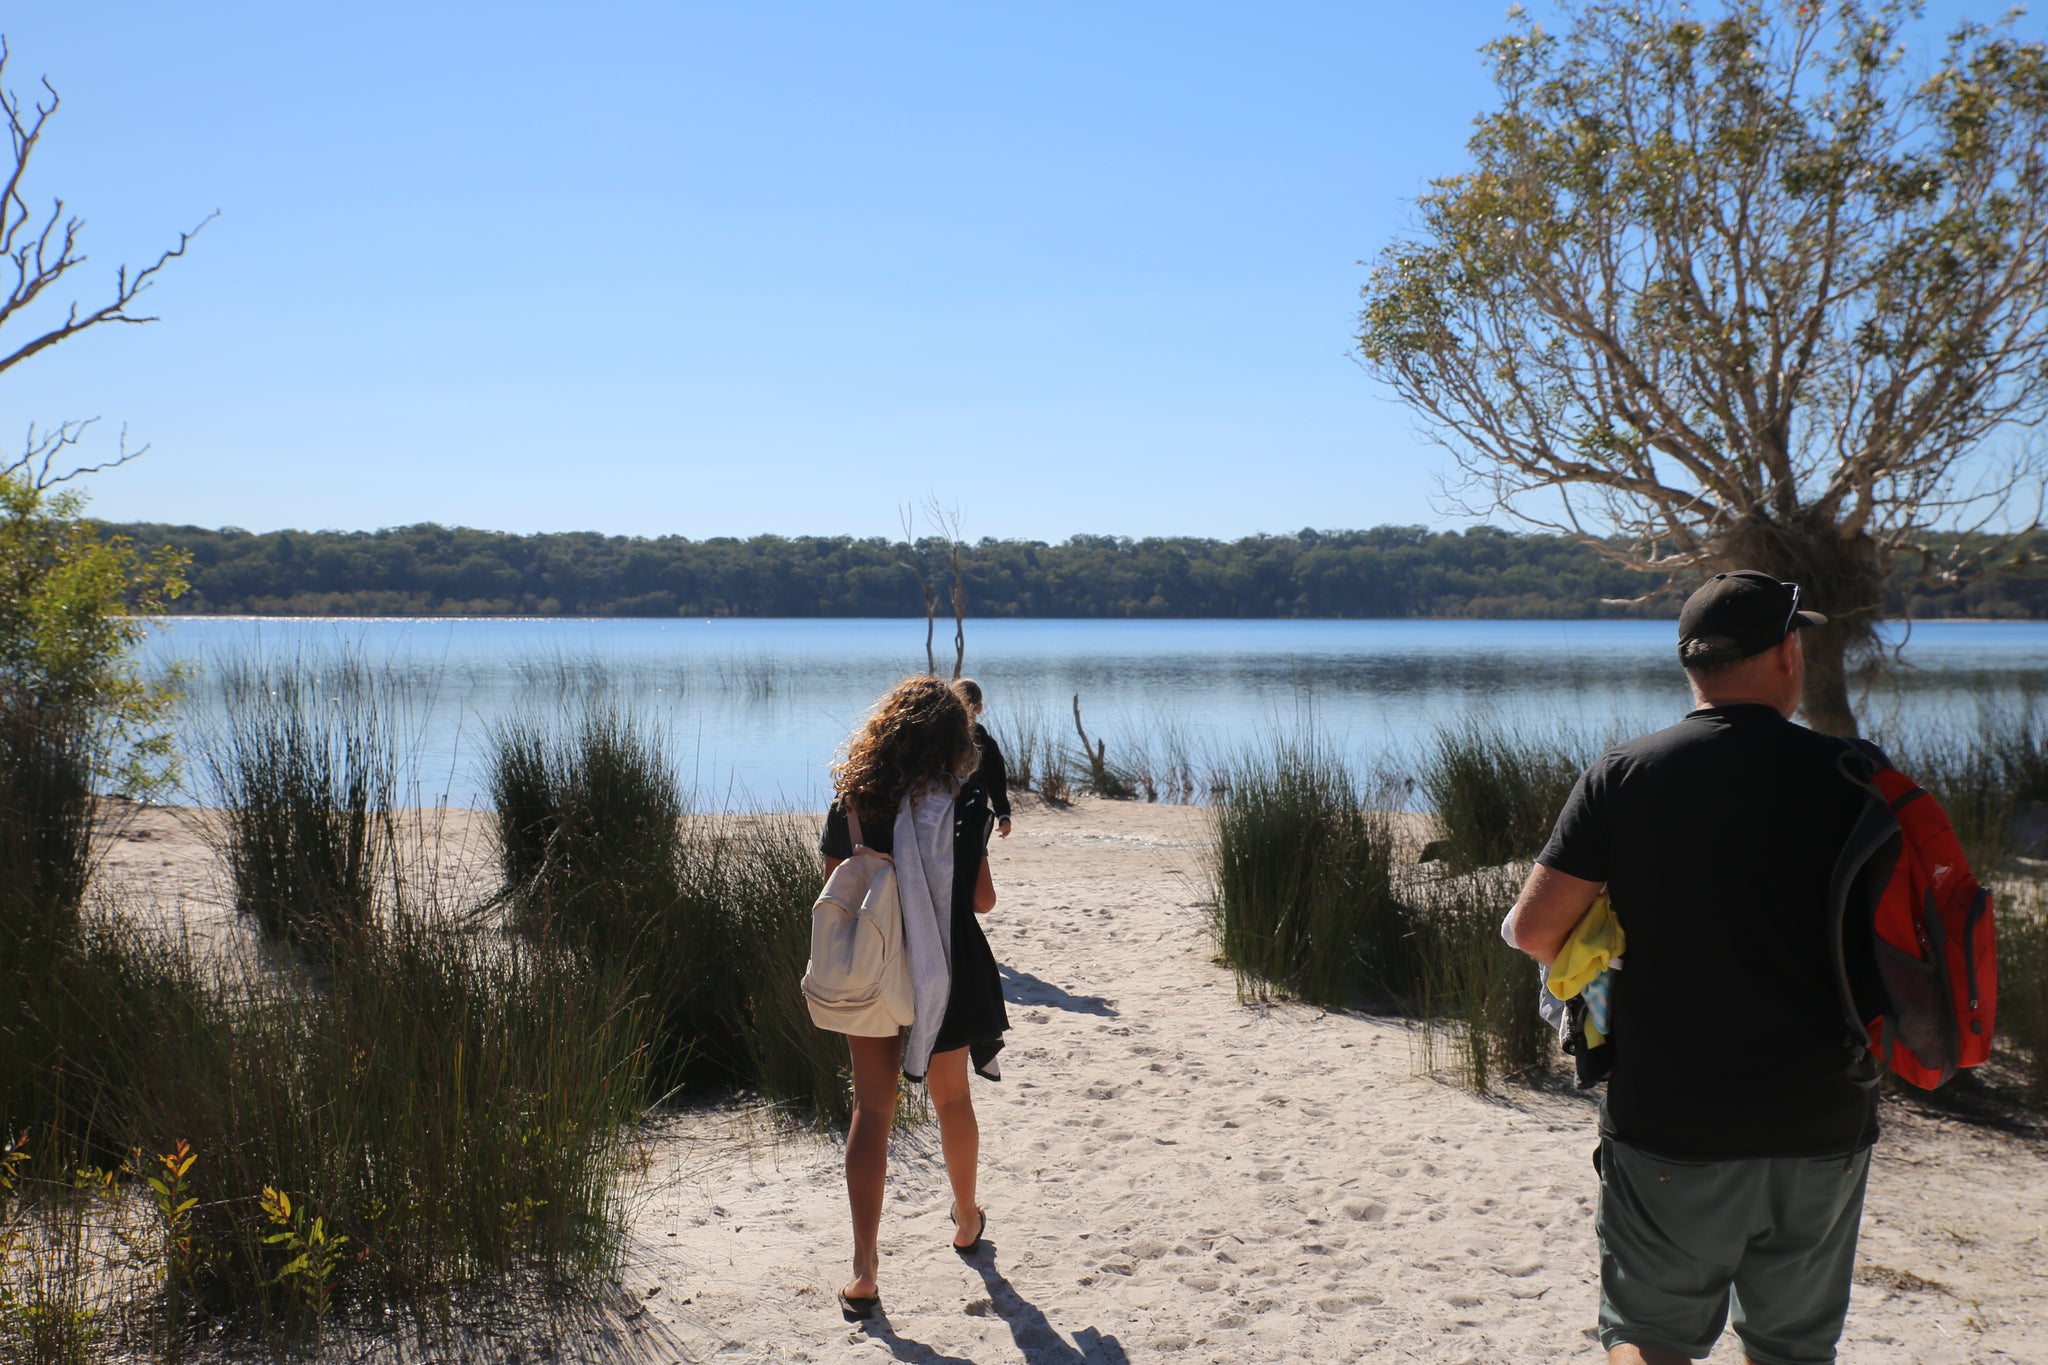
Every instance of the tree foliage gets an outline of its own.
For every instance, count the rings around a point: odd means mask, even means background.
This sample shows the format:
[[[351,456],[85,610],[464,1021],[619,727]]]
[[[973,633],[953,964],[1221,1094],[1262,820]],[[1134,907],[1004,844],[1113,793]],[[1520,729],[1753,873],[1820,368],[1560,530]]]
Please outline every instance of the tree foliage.
[[[1603,0],[1569,8],[1557,34],[1518,13],[1507,35],[1487,47],[1501,106],[1477,120],[1470,170],[1432,182],[1413,235],[1384,250],[1365,290],[1359,342],[1366,366],[1420,413],[1462,466],[1464,498],[1580,537],[1635,566],[1677,579],[1744,564],[1799,580],[1836,622],[1809,646],[1808,719],[1853,733],[1842,667],[1844,649],[1868,640],[1883,611],[1885,577],[1904,551],[1935,580],[1960,581],[1985,561],[1938,554],[1930,530],[1988,526],[2025,531],[2040,522],[2038,498],[2016,507],[2013,486],[2034,473],[2024,445],[1993,446],[2048,416],[2048,46],[2017,37],[2015,15],[1996,26],[1961,25],[1933,57],[1913,47],[1915,5],[1728,0],[1706,16],[1675,0]]]
[[[154,791],[175,775],[167,723],[174,679],[145,675],[133,654],[149,625],[184,588],[184,553],[166,546],[145,554],[124,537],[105,537],[80,516],[85,498],[79,490],[39,488],[21,472],[0,470],[0,717],[88,736],[104,777],[135,794]]]
[[[925,610],[916,577],[902,567],[904,545],[877,537],[627,538],[584,533],[519,535],[425,525],[366,532],[267,532],[134,524],[100,528],[146,551],[171,547],[191,553],[191,590],[174,605],[179,612],[311,615],[475,615],[843,617],[917,617]],[[964,590],[976,616],[1060,618],[1567,618],[1675,615],[1675,600],[1632,601],[1658,587],[1659,576],[1628,569],[1572,537],[1475,527],[1462,532],[1385,527],[1241,538],[1079,536],[1060,543],[987,539],[959,547]],[[1887,592],[1892,611],[1926,615],[2048,617],[2048,577],[2014,577],[1937,587],[1920,582],[1916,564],[1903,558]],[[1948,559],[1979,547],[1936,540],[1935,554]],[[932,555],[950,555],[950,542],[934,542]],[[2046,535],[2031,550],[2037,560],[2048,548]]]

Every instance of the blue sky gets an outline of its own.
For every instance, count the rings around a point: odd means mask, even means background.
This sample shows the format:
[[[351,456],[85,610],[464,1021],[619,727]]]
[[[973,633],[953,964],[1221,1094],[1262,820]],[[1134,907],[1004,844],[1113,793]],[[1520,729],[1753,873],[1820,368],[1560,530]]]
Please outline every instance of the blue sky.
[[[1505,27],[1499,3],[584,4],[123,4],[70,0],[8,7],[9,84],[23,91],[46,72],[64,97],[28,186],[88,218],[84,297],[212,211],[221,213],[147,300],[162,322],[76,338],[0,383],[0,431],[97,414],[152,453],[91,485],[99,516],[217,525],[366,528],[430,520],[519,531],[587,529],[630,534],[896,533],[900,506],[933,498],[958,509],[965,534],[1058,539],[1077,532],[1232,535],[1413,521],[1444,525],[1429,496],[1443,459],[1347,356],[1364,260],[1401,229],[1426,178],[1460,168],[1470,120],[1491,98],[1475,48]]]

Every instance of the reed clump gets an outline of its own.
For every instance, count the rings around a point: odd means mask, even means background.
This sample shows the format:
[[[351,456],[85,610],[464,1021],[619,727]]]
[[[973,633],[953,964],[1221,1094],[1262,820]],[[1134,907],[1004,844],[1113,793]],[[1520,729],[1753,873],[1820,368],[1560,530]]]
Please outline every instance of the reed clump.
[[[840,1036],[817,1029],[797,987],[809,958],[811,910],[821,886],[816,823],[808,817],[780,814],[726,819],[718,837],[717,898],[726,909],[736,989],[727,1023],[746,1044],[745,1081],[769,1100],[823,1124],[842,1126],[852,1118],[847,1048]]]
[[[1411,994],[1417,979],[1413,924],[1394,887],[1395,836],[1389,817],[1369,808],[1353,775],[1333,751],[1310,735],[1242,753],[1228,766],[1226,796],[1213,807],[1212,902],[1222,954],[1237,975],[1240,994],[1261,999],[1273,988],[1318,1005],[1353,1005],[1372,998],[1403,1000]]]
[[[96,1293],[108,1247],[140,1259],[141,1279],[153,1341],[174,1346],[204,1324],[224,1324],[286,1341],[316,1336],[327,1321],[370,1302],[430,1303],[465,1285],[520,1275],[560,1284],[601,1274],[613,1265],[623,1232],[617,1189],[646,1095],[636,1005],[624,982],[602,976],[574,954],[462,929],[457,918],[403,909],[318,968],[205,953],[114,907],[89,910],[37,1005],[66,1002],[52,1015],[37,1112],[15,1112],[42,1195],[17,1219],[17,1245],[41,1247],[38,1260],[0,1260],[0,1300]],[[65,1291],[50,1275],[68,1265],[87,1283]],[[91,1202],[77,1198],[78,1172],[96,1172]],[[65,1251],[69,1235],[101,1259]]]
[[[200,761],[218,817],[212,837],[230,875],[237,910],[253,919],[265,934],[323,959],[362,939],[374,925],[382,882],[391,865],[393,809],[400,777],[392,697],[355,667],[325,672],[302,660],[269,680],[236,676],[227,690],[235,698]]]
[[[1533,857],[1542,847],[1589,754],[1581,751],[1589,747],[1564,734],[1538,738],[1496,720],[1469,718],[1457,724],[1436,729],[1425,747],[1417,775],[1418,787],[1441,827],[1440,853],[1455,870],[1467,871]]]
[[[134,1008],[118,1053],[133,1145],[153,1154],[185,1141],[194,1155],[191,1235],[201,1248],[189,1290],[198,1305],[292,1328],[319,1320],[335,1302],[420,1296],[524,1268],[560,1280],[608,1269],[619,1243],[616,1183],[644,1094],[637,1008],[626,983],[557,948],[477,934],[408,913],[337,961],[320,979],[254,968],[206,971],[189,953],[141,942],[129,928],[107,924],[92,949],[128,978]],[[295,1281],[284,1270],[303,1254],[316,1263],[326,1248],[336,1259]]]
[[[1555,1036],[1538,1012],[1539,975],[1533,961],[1501,939],[1499,926],[1520,890],[1520,878],[1505,868],[1483,868],[1434,882],[1419,890],[1418,935],[1422,969],[1416,1009],[1422,1020],[1422,1049],[1425,1068],[1435,1070],[1448,1065],[1469,1088],[1484,1092],[1501,1079],[1527,1078],[1547,1071],[1556,1052]]]
[[[1999,908],[1999,993],[1995,1048],[2017,1067],[2033,1103],[2048,1104],[2048,890],[2037,883],[2028,886],[1999,888],[2005,893]]]
[[[0,934],[17,949],[69,940],[91,875],[96,847],[93,836],[98,804],[93,786],[97,749],[90,730],[81,722],[27,708],[0,706]]]
[[[652,1082],[660,1093],[731,1074],[737,1059],[738,1036],[725,1031],[733,982],[723,921],[728,911],[718,898],[717,849],[684,839],[687,800],[668,758],[664,732],[616,705],[599,703],[559,730],[532,716],[501,723],[490,733],[486,777],[494,802],[501,870],[517,927],[536,941],[567,943],[603,968],[626,974],[644,1002]]]
[[[652,1083],[657,1094],[710,1087],[744,1087],[828,1123],[850,1117],[843,1044],[812,1026],[797,988],[809,951],[810,908],[822,883],[815,822],[796,816],[735,817],[693,814],[666,756],[664,736],[624,711],[592,710],[558,731],[537,718],[508,723],[493,731],[486,784],[494,797],[503,876],[519,923],[529,934],[570,944],[596,964],[625,975],[640,1000]]]

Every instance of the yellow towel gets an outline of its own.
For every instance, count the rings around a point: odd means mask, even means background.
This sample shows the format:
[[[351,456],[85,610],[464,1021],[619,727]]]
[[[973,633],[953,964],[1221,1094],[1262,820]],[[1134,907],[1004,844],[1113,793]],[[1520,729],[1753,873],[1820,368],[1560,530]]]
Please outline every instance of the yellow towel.
[[[1612,912],[1607,894],[1599,895],[1574,927],[1549,969],[1546,981],[1547,988],[1561,1001],[1577,995],[1614,961],[1622,957],[1625,950],[1625,935],[1619,922]],[[1594,1028],[1589,1017],[1583,1029],[1589,1045],[1597,1046],[1604,1042],[1604,1035]]]

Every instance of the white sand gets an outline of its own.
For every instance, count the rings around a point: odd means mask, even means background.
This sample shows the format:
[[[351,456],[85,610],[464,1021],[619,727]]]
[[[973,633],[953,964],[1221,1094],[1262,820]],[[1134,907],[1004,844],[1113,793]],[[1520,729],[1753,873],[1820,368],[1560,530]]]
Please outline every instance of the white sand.
[[[968,1264],[949,1251],[948,1196],[933,1126],[898,1135],[882,1232],[884,1318],[864,1330],[842,1323],[832,1295],[848,1274],[848,1223],[836,1140],[782,1130],[730,1107],[665,1122],[653,1144],[623,1291],[645,1309],[582,1334],[570,1358],[659,1361],[1472,1361],[1595,1359],[1594,1103],[1584,1096],[1516,1089],[1485,1098],[1419,1072],[1412,1031],[1395,1021],[1241,1004],[1206,932],[1199,867],[1205,816],[1185,809],[1084,801],[1072,810],[1019,809],[1016,833],[993,854],[1001,903],[985,923],[1006,978],[1013,1025],[1001,1085],[975,1082],[991,1252]],[[1856,1290],[1841,1357],[1852,1364],[2048,1360],[2048,1279],[2041,1268],[2048,1217],[2048,1144],[1889,1105],[1872,1179]],[[172,877],[197,871],[147,837],[116,853]],[[1731,1333],[1712,1360],[1741,1359]]]
[[[1587,1097],[1519,1090],[1484,1098],[1418,1072],[1418,1050],[1400,1022],[1240,1004],[1205,928],[1199,870],[1202,812],[1085,801],[1071,811],[1020,810],[1014,836],[994,850],[1000,903],[986,925],[1007,979],[1013,1026],[1001,1084],[975,1083],[991,1254],[966,1264],[947,1249],[949,1196],[932,1129],[900,1136],[892,1158],[881,1283],[886,1319],[867,1331],[842,1324],[832,1295],[848,1274],[848,1219],[834,1140],[754,1132],[751,1147],[717,1139],[734,1131],[730,1113],[683,1120],[659,1148],[656,1175],[671,1177],[638,1217],[635,1285],[663,1287],[648,1309],[695,1358],[739,1360],[1196,1361],[1509,1361],[1595,1358],[1594,1105]],[[2048,1361],[2048,1286],[2040,1269],[2048,1214],[2048,1147],[1892,1107],[1873,1173],[1858,1284],[1842,1352],[1846,1362]],[[1900,1271],[1942,1287],[1899,1292]],[[1731,1333],[1712,1359],[1741,1358]]]

